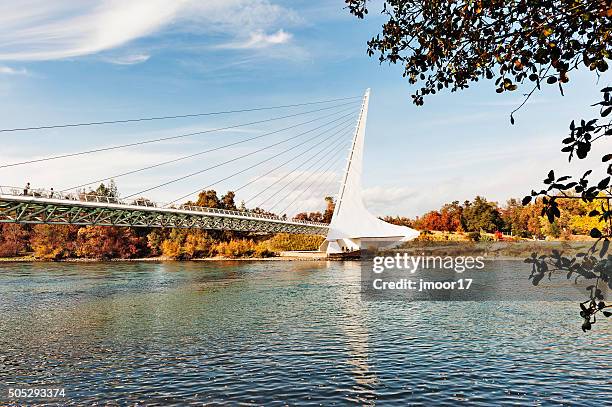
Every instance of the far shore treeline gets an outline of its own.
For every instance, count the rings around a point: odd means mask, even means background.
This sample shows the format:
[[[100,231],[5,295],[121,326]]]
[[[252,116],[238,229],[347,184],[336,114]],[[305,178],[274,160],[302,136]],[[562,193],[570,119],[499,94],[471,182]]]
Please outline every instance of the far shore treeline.
[[[184,260],[215,257],[237,258],[246,257],[272,257],[282,251],[295,250],[316,250],[324,239],[320,236],[281,234],[267,235],[228,231],[90,226],[58,225],[22,225],[5,223],[0,225],[0,258],[32,257],[39,260],[85,259],[122,259],[159,257]],[[460,240],[478,241],[489,233],[499,238],[515,240],[526,239],[578,239],[586,236],[593,227],[604,227],[587,214],[596,207],[597,203],[585,203],[578,199],[565,199],[559,204],[564,206],[563,216],[551,224],[542,215],[542,202],[536,201],[524,206],[517,199],[511,199],[502,206],[478,196],[472,201],[465,201],[462,205],[457,201],[443,205],[439,210],[434,210],[414,219],[388,216],[382,219],[391,223],[412,227],[421,231],[421,239],[431,239],[432,231],[449,232],[444,236],[454,235]],[[243,203],[237,207],[234,201],[234,193],[230,191],[220,197],[212,189],[200,193],[196,202],[188,202],[189,205],[264,213],[261,208],[247,209]],[[330,222],[334,208],[333,198],[325,197],[325,211],[296,214],[295,219]],[[116,197],[116,187],[112,183],[109,187],[102,185],[92,193]]]
[[[387,222],[411,227],[421,231],[420,239],[426,239],[429,231],[452,232],[459,234],[465,234],[469,240],[477,241],[488,233],[507,240],[536,239],[548,239],[579,240],[588,239],[589,232],[596,227],[605,228],[605,224],[596,218],[588,216],[589,212],[599,208],[600,202],[585,202],[574,197],[559,200],[559,206],[562,211],[562,216],[551,223],[542,215],[544,206],[541,200],[536,200],[524,206],[518,199],[510,199],[502,206],[483,197],[478,196],[472,201],[466,201],[461,205],[458,200],[444,205],[438,210],[434,210],[414,219],[396,216],[382,218]]]

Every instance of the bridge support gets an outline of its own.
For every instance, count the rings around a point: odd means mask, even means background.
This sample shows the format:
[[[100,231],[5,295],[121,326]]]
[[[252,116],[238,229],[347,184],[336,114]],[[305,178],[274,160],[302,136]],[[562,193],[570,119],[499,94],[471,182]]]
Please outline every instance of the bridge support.
[[[338,255],[358,252],[363,249],[370,249],[395,247],[404,242],[416,238],[420,233],[408,227],[393,225],[381,220],[369,212],[363,203],[361,182],[364,141],[370,91],[369,88],[365,93],[357,126],[355,132],[345,171],[326,239],[319,249],[330,255]]]

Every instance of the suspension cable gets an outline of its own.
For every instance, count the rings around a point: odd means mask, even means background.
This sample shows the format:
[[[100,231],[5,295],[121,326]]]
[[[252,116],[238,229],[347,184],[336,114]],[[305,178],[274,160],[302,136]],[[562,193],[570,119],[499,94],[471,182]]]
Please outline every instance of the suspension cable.
[[[277,130],[241,140],[205,150],[195,153],[147,166],[126,172],[107,177],[61,190],[60,192],[65,192],[69,190],[74,190],[109,180],[114,179],[151,169],[189,159],[194,157],[221,150],[225,148],[233,146],[275,134],[292,129],[342,113],[343,113],[354,108],[351,107],[326,115]]]
[[[240,156],[206,168],[171,180],[147,189],[138,192],[125,197],[127,199],[159,188],[191,177],[221,166],[255,154],[291,140],[303,135],[304,134],[313,131],[347,117],[351,116],[356,112],[351,112],[347,114],[331,121],[319,127],[278,142],[272,144]],[[350,119],[337,125],[332,128],[348,123]]]
[[[237,188],[233,189],[234,194],[235,193],[255,183],[266,176],[279,169],[291,162],[292,162],[303,155],[303,153],[298,153],[297,155],[293,156],[284,162],[261,175],[244,184]],[[307,159],[302,163],[306,163],[314,158],[324,151],[335,148],[337,143],[347,134],[341,134],[336,137],[328,139],[333,141],[327,145],[322,145],[322,147],[317,153]]]
[[[262,107],[258,108],[249,108],[234,110],[188,114],[140,118],[91,122],[74,123],[50,125],[16,128],[12,128],[0,129],[0,133],[9,132],[15,132],[37,130],[63,128],[101,125],[114,124],[118,124],[136,122],[153,121],[171,119],[189,118],[228,114],[249,112],[287,108],[327,103],[352,99],[361,98],[361,96],[348,97],[318,101],[304,103],[283,105]]]
[[[330,145],[328,149],[323,149],[321,150],[311,157],[304,160],[299,164],[292,170],[273,182],[265,188],[249,198],[244,201],[246,202],[252,202],[254,199],[263,194],[270,189],[281,182],[288,177],[294,174],[303,167],[302,166],[310,162],[310,166],[304,170],[307,170],[313,166],[318,163],[323,159],[328,156],[333,152],[335,148],[339,147],[339,143],[335,143]],[[284,189],[288,185],[286,185],[278,191],[267,199],[262,202],[262,204],[277,194]],[[316,161],[311,161],[321,153],[324,151],[327,152]],[[348,134],[350,134],[350,131],[342,135],[344,137]],[[289,184],[294,181],[293,180],[289,182]],[[261,205],[256,206],[261,208]],[[340,137],[340,142],[342,139]]]
[[[315,196],[315,197],[325,191],[326,185],[327,184],[334,179],[337,175],[336,173],[336,169],[338,169],[342,167],[338,167],[331,172],[325,177],[321,183],[321,188],[320,186],[317,190],[316,188],[311,195],[311,196]],[[292,202],[291,202],[285,210],[293,204],[297,199],[296,199]],[[334,196],[332,195],[326,195],[323,197],[328,196]]]
[[[0,165],[0,169],[47,161],[101,152],[119,149],[123,148],[144,145],[164,141],[188,137],[216,132],[248,126],[256,124],[260,124],[303,115],[353,104],[355,102],[350,102],[348,103],[342,104],[310,111],[276,117],[272,118],[234,125],[190,133],[147,140],[95,149],[72,153],[65,154],[37,159],[2,165]]]
[[[180,200],[184,199],[201,191],[203,191],[219,183],[227,180],[250,170],[281,155],[290,151],[322,136],[330,130],[327,130],[323,132],[305,140],[278,153],[272,156],[258,162],[230,175],[220,179],[210,184],[203,187],[197,189],[166,204],[166,206],[171,205],[175,203]],[[337,131],[331,135],[332,137],[346,130],[346,127]]]
[[[293,201],[292,201],[285,207],[281,213],[285,213],[289,207],[295,203],[298,199],[316,183],[317,179],[315,178],[310,184],[295,197]],[[288,196],[296,190],[294,189],[270,209],[270,213],[272,210],[276,205],[284,200]],[[326,172],[328,171],[337,163],[332,161],[331,164],[323,171]],[[307,179],[311,179],[316,172],[313,172]],[[306,181],[305,179],[300,185],[300,186],[304,184]]]
[[[277,183],[283,180],[287,176],[295,173],[295,175],[292,179],[271,195],[262,201],[255,207],[263,207],[264,204],[284,190],[299,178],[300,174],[297,170],[299,169],[297,167],[295,170],[280,179],[275,183]],[[324,159],[328,157],[333,158],[338,151],[331,150],[326,154],[325,154],[302,171],[308,171],[314,167],[315,165],[319,163]],[[324,162],[315,170],[318,170],[330,160]],[[261,192],[248,200],[251,201],[255,197],[261,194]]]

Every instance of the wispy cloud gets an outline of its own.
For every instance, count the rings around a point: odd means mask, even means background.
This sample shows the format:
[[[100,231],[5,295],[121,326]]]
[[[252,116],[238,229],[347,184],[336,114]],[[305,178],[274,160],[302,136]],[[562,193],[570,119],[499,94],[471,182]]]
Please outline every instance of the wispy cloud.
[[[0,44],[0,59],[9,60],[43,60],[64,58],[90,54],[120,46],[132,40],[152,33],[171,22],[176,16],[184,2],[180,1],[168,2],[160,0],[121,2],[108,0],[78,5],[70,4],[65,0],[54,2],[31,0],[23,4],[3,5],[0,11],[0,36],[3,40]]]
[[[116,56],[108,56],[103,59],[107,62],[119,65],[132,65],[141,63],[145,62],[149,60],[151,56],[147,54],[141,53],[136,54],[132,54]]]
[[[0,75],[27,75],[30,73],[24,68],[16,69],[11,67],[5,66],[0,66]]]
[[[208,0],[204,2],[193,0],[133,0],[128,2],[116,0],[99,0],[77,3],[67,0],[25,0],[19,4],[8,2],[0,6],[0,60],[47,60],[68,58],[94,54],[123,46],[136,40],[166,30],[192,33],[197,35],[222,34],[221,40],[231,39],[235,49],[248,49],[286,43],[291,39],[291,35],[278,26],[283,23],[287,25],[298,20],[292,12],[267,0]],[[144,53],[133,53],[139,57],[127,59],[127,63],[144,62]]]
[[[272,34],[266,34],[262,31],[251,33],[248,39],[241,41],[227,43],[219,45],[217,48],[226,49],[257,49],[266,48],[266,47],[288,43],[292,39],[293,35],[281,29]]]

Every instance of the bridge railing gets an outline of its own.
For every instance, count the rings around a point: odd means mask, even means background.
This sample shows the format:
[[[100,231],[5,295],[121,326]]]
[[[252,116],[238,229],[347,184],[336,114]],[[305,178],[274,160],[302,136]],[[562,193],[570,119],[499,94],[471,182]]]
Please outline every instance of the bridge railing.
[[[258,219],[264,219],[280,221],[288,221],[287,218],[266,214],[243,211],[204,207],[192,205],[186,205],[170,206],[152,201],[146,198],[138,198],[129,203],[117,197],[109,196],[97,195],[93,193],[85,192],[68,193],[61,191],[31,188],[28,189],[11,186],[0,186],[0,195],[25,196],[29,196],[35,198],[42,198],[86,202],[91,202],[129,206],[175,209],[196,212],[213,213],[247,217]],[[325,223],[294,219],[288,219],[292,222],[316,226],[329,226]]]

